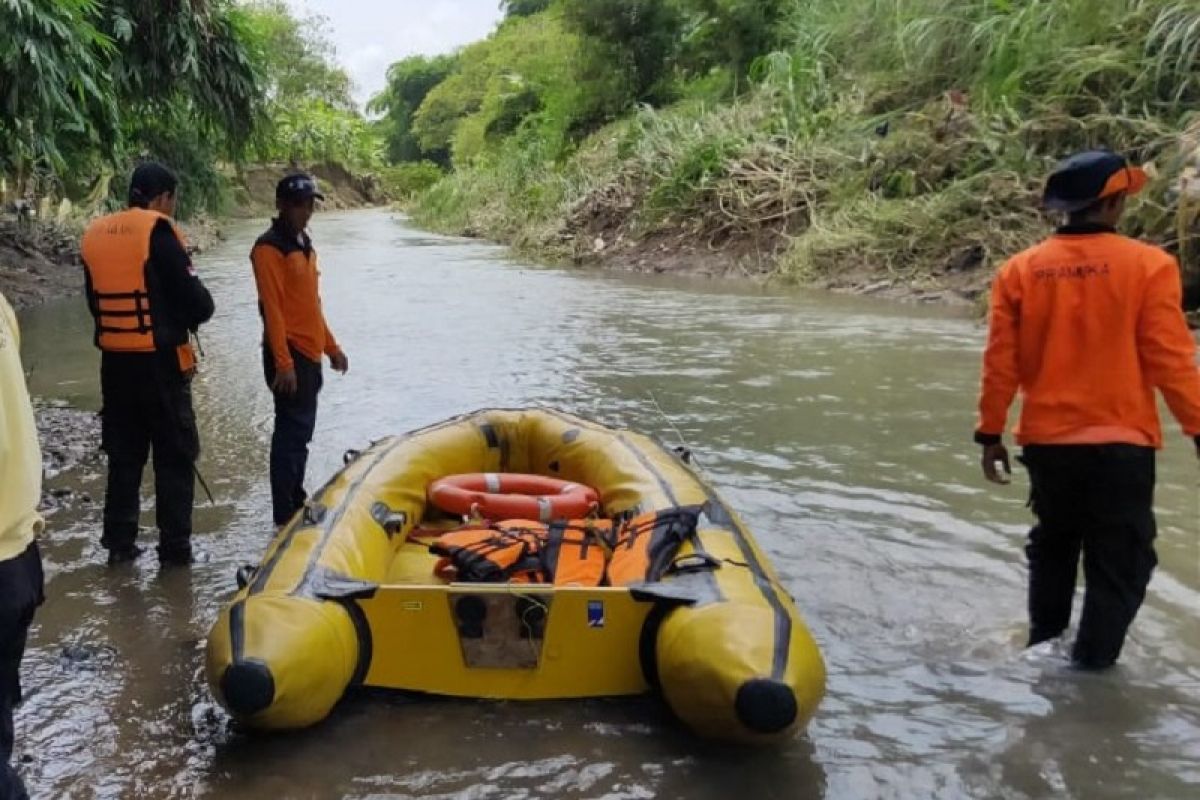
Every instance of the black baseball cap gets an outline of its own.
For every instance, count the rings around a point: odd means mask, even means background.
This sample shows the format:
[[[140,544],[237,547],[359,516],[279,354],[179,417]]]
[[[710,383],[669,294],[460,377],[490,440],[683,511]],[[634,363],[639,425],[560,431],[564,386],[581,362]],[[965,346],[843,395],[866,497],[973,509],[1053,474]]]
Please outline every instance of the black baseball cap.
[[[1129,161],[1123,156],[1107,150],[1091,150],[1076,154],[1061,162],[1047,180],[1043,196],[1043,203],[1046,208],[1069,213],[1081,211],[1103,199],[1118,194],[1136,195],[1143,189],[1147,181],[1147,174],[1142,168],[1130,165]]]
[[[314,198],[324,201],[325,197],[319,190],[317,182],[315,178],[305,173],[297,173],[285,177],[279,181],[276,187],[276,199],[289,201],[304,200]]]
[[[145,162],[136,167],[131,176],[128,199],[130,205],[144,206],[164,193],[174,194],[177,188],[178,182],[176,175],[166,167],[156,162]]]

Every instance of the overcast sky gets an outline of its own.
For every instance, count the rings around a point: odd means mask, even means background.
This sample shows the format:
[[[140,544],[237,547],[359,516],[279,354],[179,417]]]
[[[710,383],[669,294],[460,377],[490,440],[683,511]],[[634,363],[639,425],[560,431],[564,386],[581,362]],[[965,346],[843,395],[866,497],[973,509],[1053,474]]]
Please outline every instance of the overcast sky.
[[[499,0],[287,0],[302,15],[311,12],[327,17],[338,58],[356,84],[355,95],[363,103],[384,86],[386,69],[391,63],[411,55],[433,55],[451,51],[459,46],[484,38],[500,19]]]

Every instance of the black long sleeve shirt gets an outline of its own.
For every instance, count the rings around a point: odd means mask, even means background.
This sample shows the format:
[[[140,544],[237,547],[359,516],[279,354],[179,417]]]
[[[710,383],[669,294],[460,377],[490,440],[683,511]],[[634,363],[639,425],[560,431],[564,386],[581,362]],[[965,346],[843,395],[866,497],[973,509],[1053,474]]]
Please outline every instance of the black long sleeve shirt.
[[[154,319],[156,346],[160,348],[176,346],[187,342],[189,331],[194,331],[213,316],[216,307],[211,295],[194,270],[190,257],[168,223],[162,219],[155,227],[151,238],[150,257],[147,269],[147,287],[150,293]]]

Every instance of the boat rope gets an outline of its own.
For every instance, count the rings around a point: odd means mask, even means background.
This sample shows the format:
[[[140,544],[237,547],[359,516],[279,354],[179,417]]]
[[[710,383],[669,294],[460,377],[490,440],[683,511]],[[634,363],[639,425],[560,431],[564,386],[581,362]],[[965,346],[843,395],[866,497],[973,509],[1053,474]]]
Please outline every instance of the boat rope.
[[[647,390],[647,394],[658,413],[672,430],[680,442],[682,449],[677,448],[676,453],[686,463],[694,463],[699,471],[706,472],[695,455],[695,450],[675,423],[666,413],[651,390]]]

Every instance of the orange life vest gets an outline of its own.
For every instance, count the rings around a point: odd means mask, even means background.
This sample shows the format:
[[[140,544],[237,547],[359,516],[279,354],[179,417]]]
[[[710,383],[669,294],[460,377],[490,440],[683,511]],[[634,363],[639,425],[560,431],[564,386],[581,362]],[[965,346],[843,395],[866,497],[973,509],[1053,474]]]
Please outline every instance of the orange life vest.
[[[541,553],[543,568],[553,584],[557,586],[572,586],[595,587],[603,584],[608,557],[607,539],[611,535],[612,525],[611,520],[580,520],[569,522],[557,522],[545,526],[545,538]]]
[[[537,549],[541,543],[538,537],[507,529],[497,525],[492,527],[459,529],[442,535],[428,547],[430,552],[441,557],[435,568],[435,573],[442,577],[464,582],[496,583],[511,582],[540,582],[540,563],[537,558]]]
[[[439,576],[463,582],[509,583],[539,583],[563,586],[599,586],[603,583],[607,558],[607,542],[611,535],[612,523],[608,520],[581,520],[548,524],[526,520],[508,520],[491,526],[466,528],[443,534],[430,547],[431,552],[442,557],[434,570]]]
[[[85,233],[81,245],[81,254],[91,282],[94,298],[92,309],[96,326],[96,345],[103,350],[113,352],[154,352],[153,315],[146,280],[146,267],[150,257],[151,234],[161,219],[170,222],[169,216],[145,209],[130,208],[93,221]],[[184,239],[172,222],[172,228],[183,245]],[[184,368],[182,352],[180,368]]]
[[[546,524],[527,520],[510,520],[485,527],[474,526],[443,534],[430,547],[430,551],[442,557],[434,571],[441,577],[464,582],[540,583],[561,586],[619,586],[660,580],[673,566],[681,544],[695,535],[699,513],[699,507],[681,507],[643,514],[619,524],[607,519],[569,521]]]
[[[611,544],[611,556],[607,569],[607,584],[617,586],[661,580],[671,567],[680,547],[684,541],[693,537],[696,531],[699,512],[698,507],[678,507],[636,516],[619,526]]]

